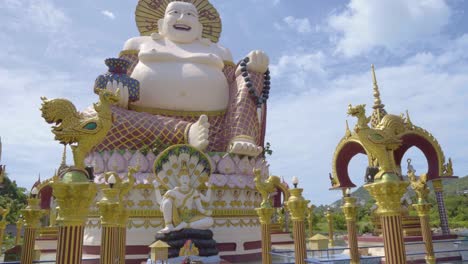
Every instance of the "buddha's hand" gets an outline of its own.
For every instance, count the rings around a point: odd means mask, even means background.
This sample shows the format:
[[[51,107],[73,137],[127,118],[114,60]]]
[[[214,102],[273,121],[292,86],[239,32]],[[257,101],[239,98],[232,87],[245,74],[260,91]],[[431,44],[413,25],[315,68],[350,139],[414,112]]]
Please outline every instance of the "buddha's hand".
[[[113,92],[113,93],[117,93],[118,90],[119,92],[118,91],[119,97],[119,101],[117,105],[123,108],[127,109],[128,107],[128,102],[129,96],[128,91],[128,87],[123,85],[123,83],[120,83],[115,80],[111,81],[110,80],[107,84],[106,89]]]
[[[262,151],[264,149],[260,146],[258,146],[254,143],[253,139],[241,137],[237,137],[232,140],[228,148],[228,152],[230,153],[255,157],[259,155]]]
[[[209,127],[210,125],[208,121],[208,117],[205,115],[201,115],[197,122],[193,123],[190,128],[188,134],[188,143],[194,147],[195,147],[201,150],[205,149],[208,145]]]
[[[269,57],[263,51],[259,50],[254,50],[256,51],[252,51],[246,56],[250,59],[249,60],[247,64],[247,70],[252,71],[260,73],[265,73],[268,68],[269,62]]]

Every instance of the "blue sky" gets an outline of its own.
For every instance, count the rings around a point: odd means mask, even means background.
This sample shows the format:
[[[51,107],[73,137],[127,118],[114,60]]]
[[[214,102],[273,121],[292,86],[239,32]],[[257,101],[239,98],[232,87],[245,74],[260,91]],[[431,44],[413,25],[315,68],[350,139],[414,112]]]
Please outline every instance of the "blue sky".
[[[255,49],[262,49],[271,57],[272,87],[270,95],[267,140],[271,143],[274,153],[269,159],[271,173],[289,179],[298,175],[305,196],[315,204],[329,203],[339,198],[341,193],[328,191],[332,157],[335,146],[344,134],[346,118],[353,127],[355,120],[346,116],[347,104],[367,103],[368,114],[373,103],[370,64],[375,64],[383,102],[388,112],[396,114],[409,110],[413,123],[428,130],[438,139],[447,157],[453,157],[455,175],[468,175],[468,124],[466,115],[468,111],[468,33],[467,2],[460,0],[341,0],[320,1],[302,0],[212,0],[221,15],[223,27],[220,43],[230,49],[236,61]],[[86,0],[76,1],[40,0],[1,0],[0,5],[0,121],[0,134],[3,144],[2,164],[6,164],[9,174],[19,185],[28,187],[36,180],[39,173],[43,179],[50,177],[60,162],[61,148],[54,140],[49,127],[40,116],[40,96],[69,98],[82,110],[98,99],[91,90],[96,76],[106,71],[103,60],[117,55],[126,39],[139,35],[134,20],[134,11],[137,1]],[[366,160],[363,155],[352,160],[350,174],[355,182],[361,184]],[[414,159],[417,172],[421,173],[428,169],[420,151],[412,150],[405,155]]]

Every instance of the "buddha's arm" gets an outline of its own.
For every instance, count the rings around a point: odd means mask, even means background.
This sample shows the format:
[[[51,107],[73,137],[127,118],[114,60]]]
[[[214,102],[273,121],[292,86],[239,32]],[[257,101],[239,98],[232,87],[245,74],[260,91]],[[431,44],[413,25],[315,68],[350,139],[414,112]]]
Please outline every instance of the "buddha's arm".
[[[202,214],[206,215],[210,215],[211,213],[211,211],[210,210],[206,210],[203,206],[201,202],[200,196],[195,196],[197,197],[194,197],[195,206],[198,211]]]
[[[226,64],[223,70],[229,83],[230,97],[226,119],[231,128],[228,132],[228,139],[232,141],[238,138],[243,138],[252,140],[257,146],[262,146],[264,135],[262,127],[263,127],[266,119],[265,104],[262,105],[263,115],[261,122],[258,121],[256,99],[253,95],[249,94],[249,89],[246,87],[244,77],[240,74],[236,75],[236,69],[237,65],[231,64]],[[263,87],[263,74],[251,71],[249,71],[249,77],[256,91],[256,94],[261,96],[261,94]]]
[[[157,187],[155,184],[154,188],[154,192],[156,197],[156,202],[160,205],[161,205],[162,199],[161,193],[159,188],[159,184]]]
[[[200,199],[204,202],[206,203],[211,201],[212,189],[209,185],[208,187],[208,191],[207,189],[206,195],[202,195],[204,194],[200,193]]]
[[[127,75],[129,75],[130,76],[133,71],[139,60],[138,58],[138,54],[143,43],[148,41],[151,38],[148,36],[142,36],[138,37],[135,37],[130,39],[126,41],[121,52],[120,51],[119,57],[128,61],[132,64],[128,67]]]
[[[124,59],[130,62],[131,63],[129,67],[128,66],[127,75],[129,75],[129,77],[132,73],[139,60],[138,57],[139,50],[124,50],[120,52],[119,57],[119,58]]]

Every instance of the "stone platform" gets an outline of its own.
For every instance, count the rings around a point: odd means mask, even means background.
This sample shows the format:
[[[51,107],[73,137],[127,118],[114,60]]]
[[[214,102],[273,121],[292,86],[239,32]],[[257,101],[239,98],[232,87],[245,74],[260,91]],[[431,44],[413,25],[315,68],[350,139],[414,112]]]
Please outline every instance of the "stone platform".
[[[156,241],[159,240],[166,242],[170,246],[169,251],[169,258],[174,258],[179,257],[179,252],[186,242],[186,241],[191,240],[199,250],[199,256],[205,257],[214,256],[218,255],[219,251],[215,240],[213,240],[213,232],[209,230],[187,229],[183,229],[179,231],[175,231],[165,234],[157,233],[155,237]]]

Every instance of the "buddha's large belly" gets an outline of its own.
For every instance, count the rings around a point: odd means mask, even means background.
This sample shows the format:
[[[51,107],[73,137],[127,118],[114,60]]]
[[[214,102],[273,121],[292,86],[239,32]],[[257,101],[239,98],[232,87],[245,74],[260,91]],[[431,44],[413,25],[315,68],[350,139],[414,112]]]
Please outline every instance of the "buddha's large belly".
[[[136,66],[131,76],[140,81],[140,100],[133,104],[142,107],[172,110],[193,111],[212,111],[223,110],[227,108],[229,96],[228,83],[222,71],[206,64],[201,64],[174,62],[163,62],[145,63],[139,62]]]

